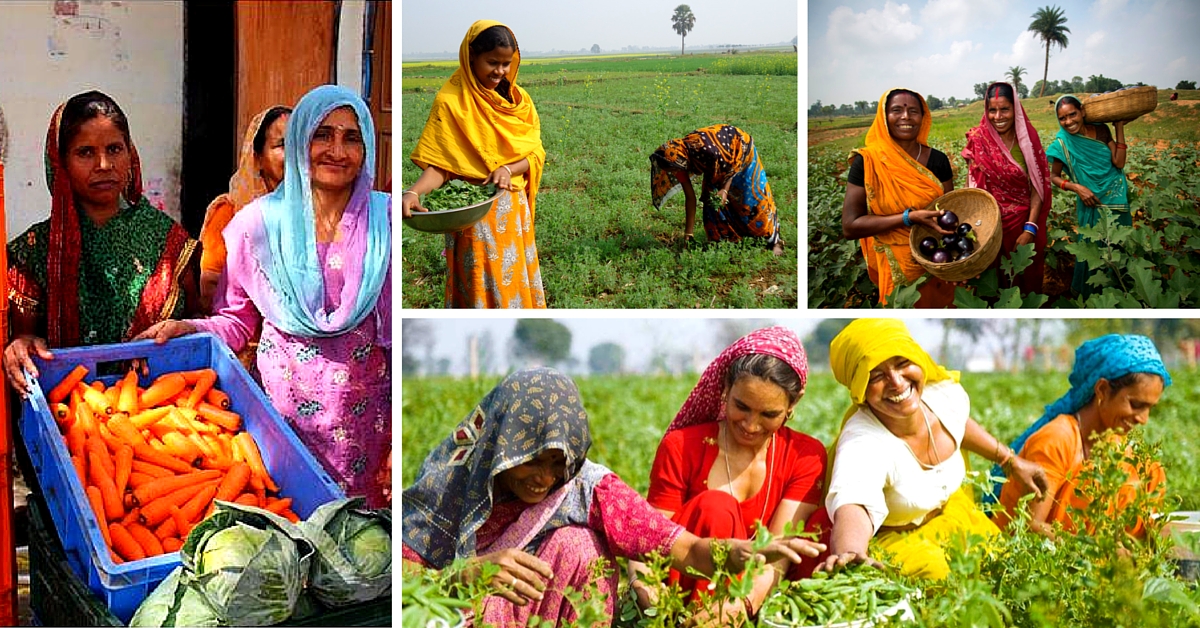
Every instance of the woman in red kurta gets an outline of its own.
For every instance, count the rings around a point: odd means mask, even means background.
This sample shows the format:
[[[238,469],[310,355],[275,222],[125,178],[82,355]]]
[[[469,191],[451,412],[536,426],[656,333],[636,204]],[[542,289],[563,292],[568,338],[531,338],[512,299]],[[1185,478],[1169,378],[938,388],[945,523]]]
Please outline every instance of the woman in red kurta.
[[[752,539],[760,522],[774,535],[782,535],[786,524],[803,525],[820,504],[827,455],[820,441],[784,426],[803,392],[807,374],[806,356],[797,336],[783,327],[773,327],[751,333],[726,349],[707,369],[660,443],[652,470],[648,502],[693,534],[718,538]],[[762,604],[782,570],[768,569],[756,579],[752,594],[732,609],[722,609],[723,615],[753,614]],[[673,574],[685,592],[705,591],[709,582],[680,574]],[[633,589],[644,604],[656,594],[637,581]],[[813,565],[801,564],[793,575],[810,572]]]

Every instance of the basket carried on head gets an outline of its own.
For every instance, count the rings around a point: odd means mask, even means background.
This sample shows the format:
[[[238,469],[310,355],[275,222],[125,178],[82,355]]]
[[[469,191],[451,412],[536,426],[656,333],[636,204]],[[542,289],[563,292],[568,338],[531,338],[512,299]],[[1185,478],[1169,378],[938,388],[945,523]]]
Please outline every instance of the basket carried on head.
[[[957,261],[939,264],[923,257],[919,249],[919,243],[926,237],[941,238],[941,234],[922,224],[914,223],[910,232],[910,245],[914,259],[931,274],[946,281],[957,282],[976,277],[988,268],[999,252],[1002,240],[1002,229],[999,205],[991,194],[982,189],[966,188],[949,192],[936,200],[935,209],[952,211],[958,218],[960,223],[969,223],[978,240],[974,253]]]
[[[1084,118],[1087,123],[1107,123],[1124,120],[1128,121],[1154,111],[1157,106],[1157,88],[1153,86],[1142,86],[1103,94],[1093,95],[1082,100]]]

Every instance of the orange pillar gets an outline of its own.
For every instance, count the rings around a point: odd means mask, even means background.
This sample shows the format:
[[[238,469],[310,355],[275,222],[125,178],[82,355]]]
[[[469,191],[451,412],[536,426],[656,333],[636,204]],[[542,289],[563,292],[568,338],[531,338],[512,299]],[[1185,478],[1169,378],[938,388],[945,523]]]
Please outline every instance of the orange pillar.
[[[8,414],[8,385],[0,383],[0,626],[17,626],[16,556],[13,526],[13,485],[11,472],[13,458],[12,421],[16,419]],[[7,347],[8,337],[8,318],[7,249],[6,218],[4,198],[4,176],[3,163],[0,163],[0,342]]]

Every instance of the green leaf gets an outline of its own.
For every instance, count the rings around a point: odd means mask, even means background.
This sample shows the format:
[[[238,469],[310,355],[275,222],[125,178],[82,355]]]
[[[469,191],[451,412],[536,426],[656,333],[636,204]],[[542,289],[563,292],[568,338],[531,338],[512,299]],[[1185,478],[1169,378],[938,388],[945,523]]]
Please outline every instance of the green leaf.
[[[999,283],[997,270],[993,268],[989,268],[977,278],[968,283],[975,288],[975,293],[982,298],[994,298],[998,293]]]
[[[1034,248],[1034,244],[1030,243],[1018,247],[1010,254],[1004,257],[1001,262],[1001,268],[1010,279],[1014,279],[1022,272],[1031,265],[1035,253]]]
[[[1032,293],[1024,296],[1022,306],[1024,308],[1031,309],[1035,309],[1039,308],[1049,300],[1049,297],[1042,294]]]
[[[906,308],[913,308],[920,298],[919,288],[928,280],[928,274],[920,277],[912,283],[903,287],[897,286],[889,297],[888,306],[895,309]]]
[[[1109,291],[1090,295],[1086,302],[1086,307],[1089,308],[1101,309],[1116,308],[1118,301],[1116,296]]]
[[[1145,303],[1151,307],[1159,307],[1159,301],[1162,294],[1162,283],[1154,277],[1154,273],[1146,266],[1132,263],[1127,266],[1127,271],[1134,281],[1134,285],[1138,294]]]
[[[955,293],[954,304],[957,308],[970,309],[981,309],[989,307],[987,302],[979,298],[968,289],[960,286],[956,288]]]
[[[1082,261],[1087,263],[1089,268],[1093,270],[1102,267],[1104,263],[1100,250],[1100,245],[1092,241],[1086,240],[1082,240],[1068,244],[1065,248],[1076,257],[1078,261]]]
[[[1009,287],[1000,291],[999,299],[996,305],[997,309],[1012,309],[1021,308],[1023,301],[1018,287]]]

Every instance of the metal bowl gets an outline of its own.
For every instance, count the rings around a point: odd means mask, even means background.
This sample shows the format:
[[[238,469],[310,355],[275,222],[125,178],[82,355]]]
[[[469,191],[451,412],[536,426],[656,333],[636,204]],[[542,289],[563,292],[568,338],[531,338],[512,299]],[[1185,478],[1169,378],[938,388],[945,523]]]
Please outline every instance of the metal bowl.
[[[463,230],[472,226],[484,218],[496,200],[500,197],[504,190],[498,190],[496,194],[489,199],[464,207],[454,209],[425,212],[413,212],[411,217],[403,220],[404,224],[417,230],[430,233],[449,233]]]

